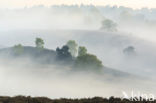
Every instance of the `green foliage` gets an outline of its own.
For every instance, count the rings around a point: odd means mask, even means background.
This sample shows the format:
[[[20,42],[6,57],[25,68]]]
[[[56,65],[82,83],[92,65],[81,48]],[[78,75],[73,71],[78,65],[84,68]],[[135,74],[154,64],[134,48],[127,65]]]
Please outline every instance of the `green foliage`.
[[[77,51],[78,44],[73,40],[69,40],[66,45],[69,47],[69,51],[73,57],[76,57],[77,53],[78,49]]]
[[[55,54],[55,60],[62,61],[59,63],[65,63],[67,64],[74,65],[74,67],[81,69],[88,70],[86,69],[91,70],[101,70],[98,68],[102,68],[103,67],[102,63],[96,56],[92,54],[88,54],[87,51],[86,47],[82,46],[79,46],[78,50],[77,50],[77,46],[78,46],[74,40],[69,40],[67,43],[67,45],[65,45],[61,48],[57,47]],[[36,42],[36,47],[40,49],[38,50],[42,49],[43,52],[41,52],[37,50],[35,49],[37,48],[35,48],[28,50],[28,53],[32,54],[32,56],[36,56],[37,54],[37,56],[41,54],[44,55],[48,53],[48,57],[51,56],[51,50],[50,52],[45,49],[42,48],[44,47],[44,43],[43,39],[39,38],[36,38],[35,44]],[[19,54],[18,55],[22,53],[24,49],[24,47],[20,44],[16,45],[13,48],[15,52],[15,54]],[[75,56],[77,51],[78,51],[78,56],[73,58],[72,55],[74,55]],[[25,53],[27,53],[26,47],[25,49]],[[48,59],[50,60],[49,57]],[[74,54],[71,54],[72,53]]]
[[[78,56],[82,56],[87,54],[87,51],[86,47],[82,46],[81,45],[78,49]]]
[[[65,45],[60,49],[58,46],[56,50],[57,56],[58,61],[59,60],[70,61],[72,60],[72,57],[69,51],[69,47]]]
[[[41,49],[44,48],[44,42],[42,38],[36,38],[35,42],[36,46],[36,47]]]
[[[21,44],[17,44],[19,45],[16,45],[13,47],[15,54],[19,55],[23,53],[21,52],[25,51],[23,50],[23,46]]]
[[[95,55],[91,54],[87,54],[79,56],[76,58],[75,64],[75,67],[85,69],[92,69],[97,70],[103,67],[102,63]]]
[[[112,20],[107,19],[103,21],[102,20],[102,25],[101,30],[110,31],[108,32],[112,31],[111,32],[117,31],[117,24],[112,21]]]

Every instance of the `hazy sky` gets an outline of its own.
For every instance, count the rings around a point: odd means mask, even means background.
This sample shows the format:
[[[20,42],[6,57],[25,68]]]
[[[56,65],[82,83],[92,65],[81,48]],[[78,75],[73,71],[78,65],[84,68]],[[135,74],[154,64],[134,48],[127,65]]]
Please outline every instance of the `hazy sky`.
[[[120,5],[128,7],[137,8],[147,7],[150,8],[156,8],[156,0],[0,0],[0,8],[18,8],[27,7],[25,6],[30,7],[36,5],[44,5],[48,6],[53,5],[68,4],[68,5],[75,4],[87,4],[102,5],[115,5],[120,6]]]

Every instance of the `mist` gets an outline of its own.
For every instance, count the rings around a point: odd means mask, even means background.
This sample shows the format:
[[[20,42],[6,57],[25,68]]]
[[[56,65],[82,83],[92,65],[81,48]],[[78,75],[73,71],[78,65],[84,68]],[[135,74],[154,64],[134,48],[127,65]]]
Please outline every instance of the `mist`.
[[[51,98],[58,98],[62,97],[71,98],[78,98],[100,96],[105,97],[114,96],[121,97],[123,96],[122,91],[132,92],[132,90],[155,94],[156,92],[154,88],[156,85],[154,82],[156,78],[155,74],[156,72],[156,57],[155,35],[156,21],[155,17],[156,15],[156,10],[144,8],[138,10],[134,10],[130,8],[120,7],[112,6],[114,7],[107,6],[103,7],[90,5],[57,6],[45,7],[41,5],[36,7],[19,9],[9,10],[4,9],[0,11],[0,49],[8,48],[20,43],[24,46],[35,46],[35,38],[38,37],[42,38],[45,42],[45,48],[53,50],[64,45],[69,40],[75,40],[79,46],[83,46],[87,47],[89,53],[94,54],[102,61],[103,65],[114,72],[118,71],[130,76],[123,77],[105,73],[103,75],[92,72],[71,72],[71,67],[65,66],[59,66],[54,63],[50,64],[38,63],[32,60],[28,57],[22,58],[5,58],[5,56],[0,58],[0,88],[1,94],[11,96],[18,95],[47,96]],[[117,24],[117,31],[109,31],[101,30],[102,21],[108,19]],[[126,54],[124,50],[129,47],[134,47],[133,55]]]
[[[89,72],[71,72],[66,68],[62,66],[49,65],[41,64],[37,64],[29,59],[23,58],[25,59],[19,58],[21,59],[15,59],[16,61],[9,62],[11,61],[9,60],[1,60],[0,77],[0,85],[1,94],[10,96],[23,95],[30,96],[28,95],[35,96],[45,96],[51,98],[79,98],[99,96],[104,97],[108,97],[112,96],[121,97],[123,96],[122,91],[125,91],[130,94],[132,90],[135,90],[136,92],[141,91],[143,93],[155,93],[154,84],[152,79],[152,81],[148,79],[139,79],[135,78],[135,80],[132,80],[133,77],[120,78],[116,77],[115,78],[108,74],[104,75],[100,75],[95,73]],[[130,85],[125,85],[128,84]]]

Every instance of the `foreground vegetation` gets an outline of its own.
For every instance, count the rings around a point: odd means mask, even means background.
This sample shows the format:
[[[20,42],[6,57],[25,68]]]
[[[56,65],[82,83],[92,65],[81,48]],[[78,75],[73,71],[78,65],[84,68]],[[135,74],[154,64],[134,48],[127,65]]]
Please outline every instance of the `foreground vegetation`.
[[[0,103],[156,103],[156,99],[155,101],[145,100],[146,99],[139,101],[135,100],[133,101],[129,99],[125,99],[110,97],[109,99],[100,97],[89,98],[77,99],[67,99],[63,98],[59,99],[50,99],[46,97],[32,97],[28,96],[28,97],[23,96],[9,97],[2,97],[1,95],[0,99]]]

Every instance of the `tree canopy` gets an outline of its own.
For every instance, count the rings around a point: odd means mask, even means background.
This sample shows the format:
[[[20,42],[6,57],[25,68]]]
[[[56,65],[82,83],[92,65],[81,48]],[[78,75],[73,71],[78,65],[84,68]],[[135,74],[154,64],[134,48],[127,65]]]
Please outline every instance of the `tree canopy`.
[[[97,70],[103,67],[102,63],[95,55],[91,54],[84,54],[86,55],[81,55],[77,57],[75,63],[75,67],[85,69],[90,69],[93,70],[91,69]]]
[[[59,47],[56,48],[57,58],[57,59],[62,60],[72,60],[72,57],[69,51],[69,47],[65,45],[60,49]]]
[[[14,52],[16,55],[20,55],[24,50],[23,51],[23,46],[20,44],[18,44],[13,47],[14,51]]]
[[[123,51],[123,53],[128,55],[132,55],[136,54],[135,49],[133,46],[130,46],[126,47]]]
[[[82,56],[87,54],[87,51],[86,47],[82,46],[81,45],[78,49],[78,56]]]
[[[117,31],[117,24],[111,20],[107,19],[103,21],[102,20],[102,25],[101,30],[103,30],[111,32]]]
[[[66,45],[69,47],[69,51],[73,57],[76,57],[77,53],[78,49],[77,51],[78,45],[74,40],[69,40]]]
[[[44,48],[44,40],[41,38],[36,38],[35,43],[37,48]]]

